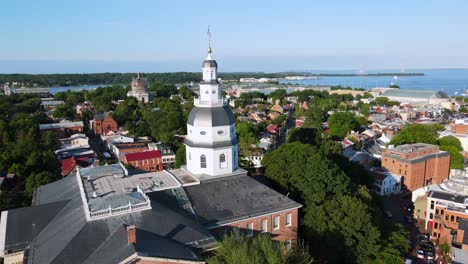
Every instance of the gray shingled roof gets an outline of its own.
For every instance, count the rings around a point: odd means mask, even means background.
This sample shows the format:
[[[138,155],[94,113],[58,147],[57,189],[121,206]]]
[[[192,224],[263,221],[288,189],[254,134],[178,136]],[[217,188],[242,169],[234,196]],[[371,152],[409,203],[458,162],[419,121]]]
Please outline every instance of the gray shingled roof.
[[[436,191],[430,191],[428,195],[428,197],[449,201],[462,204],[465,203],[467,196],[454,194],[453,193]]]
[[[107,116],[109,114],[105,113],[96,113],[94,116],[94,120],[100,120],[100,121],[104,120]]]
[[[89,257],[91,263],[111,263],[115,262],[104,259],[100,259],[96,256],[108,254],[100,251],[119,228],[125,225],[134,225],[139,229],[146,231],[161,239],[171,240],[175,243],[166,243],[164,252],[177,252],[181,244],[189,243],[201,249],[212,246],[215,241],[209,231],[192,218],[184,216],[156,201],[152,201],[152,210],[148,210],[87,222],[85,216],[76,178],[71,176],[39,188],[35,195],[35,203],[40,204],[45,203],[41,207],[52,207],[56,210],[34,210],[36,219],[45,219],[49,221],[41,221],[46,225],[36,236],[30,245],[27,263],[85,263]],[[7,230],[19,230],[24,223],[9,221],[16,218],[15,211],[11,210],[8,215]],[[115,241],[123,251],[113,253],[123,256],[128,252],[124,250],[127,239]],[[55,201],[65,197],[60,192],[69,194],[63,202]],[[137,250],[142,250],[149,246],[141,243]],[[28,230],[24,230],[24,237],[28,237]],[[7,234],[7,240],[16,235]],[[46,203],[54,201],[55,206]],[[152,249],[154,254],[160,251]],[[74,188],[76,192],[70,193]]]
[[[69,201],[62,201],[46,204],[9,210],[8,215],[7,226],[5,238],[5,250],[9,250],[13,251],[21,250],[31,242],[49,223],[63,208]]]
[[[467,244],[468,246],[468,219],[465,219],[464,218],[460,219],[458,230],[459,229],[464,230],[463,244]]]
[[[204,181],[198,185],[188,186],[184,188],[201,223],[208,227],[211,227],[265,214],[283,210],[301,207],[302,205],[277,192],[249,176],[245,175],[243,176],[234,176]]]
[[[211,108],[195,107],[192,110],[188,118],[187,124],[192,126],[205,127],[227,126],[231,125],[235,123],[235,118],[232,112],[228,106],[222,107],[215,107]]]

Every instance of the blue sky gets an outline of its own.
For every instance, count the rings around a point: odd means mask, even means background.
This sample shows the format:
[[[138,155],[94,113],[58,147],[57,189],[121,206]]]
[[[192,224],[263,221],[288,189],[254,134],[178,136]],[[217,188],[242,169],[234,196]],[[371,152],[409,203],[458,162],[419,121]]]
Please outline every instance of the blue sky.
[[[253,1],[210,1],[104,0],[98,1],[0,0],[0,72],[29,72],[34,73],[67,72],[140,71],[147,72],[198,71],[206,54],[207,38],[206,33],[208,24],[212,29],[214,56],[218,61],[221,71],[337,70],[421,68],[468,68],[468,1],[461,0],[429,1],[412,0],[408,1],[333,1]]]

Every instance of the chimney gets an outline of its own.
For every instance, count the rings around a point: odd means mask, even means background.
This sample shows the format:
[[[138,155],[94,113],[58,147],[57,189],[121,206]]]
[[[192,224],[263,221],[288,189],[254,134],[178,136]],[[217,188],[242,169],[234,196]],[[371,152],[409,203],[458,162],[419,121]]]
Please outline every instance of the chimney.
[[[136,242],[136,229],[135,225],[129,225],[131,226],[127,226],[127,234],[128,244],[135,244]]]

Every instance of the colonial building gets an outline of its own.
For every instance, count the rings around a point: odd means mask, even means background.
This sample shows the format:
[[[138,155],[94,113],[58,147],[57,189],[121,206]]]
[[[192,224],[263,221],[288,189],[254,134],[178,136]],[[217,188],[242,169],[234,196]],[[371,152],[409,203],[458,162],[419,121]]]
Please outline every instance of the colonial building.
[[[135,168],[141,169],[147,171],[163,171],[163,163],[161,154],[159,150],[153,150],[151,151],[140,152],[125,154],[122,159],[124,164],[128,164]]]
[[[149,102],[150,100],[151,99],[147,89],[148,89],[148,83],[146,79],[147,78],[142,78],[138,72],[136,78],[133,78],[132,82],[131,83],[131,89],[127,94],[127,96],[131,96],[136,98],[137,100],[142,102],[145,103]]]
[[[203,263],[205,254],[216,247],[216,241],[232,231],[239,231],[249,236],[268,232],[274,240],[283,241],[288,244],[297,239],[298,221],[298,210],[302,205],[277,192],[249,176],[246,171],[238,166],[238,145],[233,114],[221,98],[219,85],[216,79],[217,64],[211,57],[211,49],[203,66],[203,81],[200,87],[200,97],[195,100],[195,105],[188,119],[188,134],[185,141],[187,152],[187,165],[179,169],[140,173],[134,170],[127,170],[121,163],[102,166],[77,169],[76,174],[38,188],[33,195],[32,206],[2,212],[0,223],[0,254],[6,263],[22,262],[27,263],[148,263],[166,264],[171,263]]]
[[[382,150],[382,166],[392,173],[403,176],[403,184],[408,190],[413,191],[431,184],[438,184],[449,177],[450,155],[447,151],[440,151],[438,146],[422,143],[415,144],[408,144],[399,146],[395,148],[386,149]]]
[[[91,127],[92,127],[95,134],[98,135],[102,134],[106,135],[110,132],[117,132],[118,130],[118,126],[116,121],[111,116],[106,113],[95,114],[93,121],[92,119],[91,123]]]

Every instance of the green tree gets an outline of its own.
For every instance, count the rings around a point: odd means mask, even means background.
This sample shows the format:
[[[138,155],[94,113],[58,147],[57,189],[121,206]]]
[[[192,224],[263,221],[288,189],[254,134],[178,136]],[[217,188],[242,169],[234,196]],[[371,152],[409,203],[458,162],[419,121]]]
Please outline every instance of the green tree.
[[[182,98],[186,100],[191,99],[193,98],[195,94],[194,94],[192,90],[186,86],[183,86],[178,89],[178,93]]]
[[[438,144],[441,146],[454,146],[458,151],[462,151],[463,149],[462,145],[460,141],[457,137],[453,136],[446,136],[438,139]]]
[[[368,206],[358,198],[348,195],[339,194],[328,199],[321,206],[307,206],[303,223],[306,229],[306,233],[310,237],[311,241],[321,241],[314,244],[314,251],[321,256],[325,258],[331,263],[368,263],[377,258],[380,248],[380,233],[377,227],[372,224],[372,217],[371,212]]]
[[[424,125],[426,124],[411,124],[402,129],[399,134],[393,137],[391,144],[398,145],[407,144],[420,143],[437,144],[438,140],[437,141],[438,135],[438,131],[445,129],[442,125],[436,124]]]
[[[460,152],[457,148],[457,147],[449,145],[444,145],[439,147],[441,148],[439,149],[446,151],[450,153],[450,168],[453,169],[458,169],[463,170],[464,168],[463,158]]]
[[[342,138],[343,138],[349,133],[353,130],[355,131],[359,129],[360,125],[356,118],[356,117],[353,113],[349,112],[335,112],[330,116],[328,120],[328,124],[330,128],[330,133],[332,136],[336,136]]]
[[[49,172],[40,172],[42,173],[33,174],[28,177],[26,181],[26,193],[30,195],[34,192],[34,190],[41,186],[54,181],[58,179],[57,176]]]
[[[72,106],[67,104],[57,105],[53,113],[54,118],[58,118],[73,119],[74,117],[74,112]]]
[[[180,168],[181,166],[186,164],[186,149],[185,145],[180,145],[176,152],[176,157],[175,166],[176,168]]]
[[[239,151],[242,156],[246,156],[250,155],[251,145],[257,143],[257,136],[259,132],[259,131],[258,127],[248,122],[237,122],[236,125],[236,130],[239,140]]]
[[[283,244],[273,242],[269,235],[259,235],[253,238],[247,238],[242,235],[237,235],[235,234],[227,236],[219,243],[214,255],[208,259],[208,263],[213,264],[290,264],[306,264],[313,263],[313,259],[309,254],[305,247],[299,244],[290,250],[286,250]]]
[[[269,98],[272,98],[273,102],[274,104],[276,100],[280,100],[281,103],[285,98],[286,98],[287,94],[286,90],[282,89],[276,89],[276,90],[272,92],[269,94],[268,95]]]

